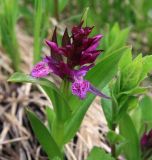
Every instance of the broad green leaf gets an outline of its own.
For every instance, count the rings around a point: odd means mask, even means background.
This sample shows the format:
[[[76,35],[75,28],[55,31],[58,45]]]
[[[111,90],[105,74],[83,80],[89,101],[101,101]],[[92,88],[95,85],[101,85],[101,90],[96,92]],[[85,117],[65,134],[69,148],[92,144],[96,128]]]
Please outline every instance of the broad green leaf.
[[[52,136],[51,135],[48,130],[43,124],[37,117],[34,113],[28,110],[27,109],[27,114],[30,121],[32,127],[35,134],[38,139],[38,140],[47,154],[50,160],[51,160],[56,157],[62,157],[62,155],[59,148],[56,143]]]
[[[120,59],[127,47],[124,47],[120,49],[109,55],[105,57],[90,71],[86,77],[87,79],[91,81],[94,86],[95,86],[100,90],[105,87],[108,82],[112,79],[115,74],[117,70],[117,66]],[[69,103],[75,110],[70,120],[67,122],[65,130],[65,142],[68,142],[75,134],[78,130],[83,119],[90,105],[93,101],[95,97],[93,94],[88,94],[86,98],[87,99],[85,99],[81,101],[79,99],[79,101],[75,98],[73,98],[74,96],[71,98]]]
[[[140,106],[142,114],[142,121],[146,123],[147,122],[152,122],[152,98],[148,96],[146,96],[141,100],[140,105]]]
[[[25,75],[27,74],[16,72],[18,73],[14,73],[8,80],[10,82],[15,82],[24,83],[22,82],[37,84],[35,85],[40,85],[44,90],[50,98],[53,104],[54,110],[56,114],[57,118],[61,122],[66,120],[70,117],[71,113],[71,111],[70,107],[65,99],[63,95],[57,87],[50,81],[46,79],[42,78],[40,79],[31,77],[30,75]]]
[[[105,51],[104,56],[105,56],[116,50],[121,48],[123,45],[124,47],[127,40],[129,32],[130,29],[128,28],[121,30],[120,29],[118,23],[115,23],[111,30],[109,32],[105,37],[105,39],[103,39],[103,46]]]
[[[120,60],[119,65],[119,67],[122,73],[123,69],[131,63],[132,63],[132,50],[131,52],[132,48],[128,48]]]
[[[88,160],[101,160],[99,159],[104,160],[115,160],[115,159],[111,157],[111,155],[107,153],[102,149],[98,147],[94,147],[91,151],[87,159]]]
[[[126,159],[131,160],[140,160],[140,148],[139,139],[137,134],[136,129],[129,115],[127,114],[126,114],[120,119],[119,124],[120,134],[126,139],[128,143],[125,144],[123,148],[124,156],[125,154]]]
[[[112,145],[113,144],[117,144],[121,143],[125,141],[125,138],[124,137],[120,135],[115,133],[114,131],[110,130],[107,134],[107,138],[108,142]]]
[[[148,72],[152,71],[152,55],[148,55],[150,56],[145,56],[143,59],[143,69],[140,79],[141,82],[145,77],[146,79],[147,73],[150,73]]]
[[[48,122],[48,126],[51,132],[52,126],[52,124],[55,118],[55,113],[50,107],[46,107],[46,114]]]
[[[32,76],[19,72],[17,72],[13,74],[8,80],[8,82],[12,82],[23,83],[29,83],[38,84],[44,86],[49,87],[59,93],[57,88],[52,82],[47,80],[43,78],[40,79],[32,77]]]
[[[143,66],[142,61],[142,56],[141,58],[140,56],[136,58],[132,63],[128,64],[129,65],[125,67],[121,73],[121,89],[122,91],[126,91],[136,87],[138,85],[141,73],[142,73]]]
[[[130,111],[134,109],[138,106],[138,98],[135,96],[123,96],[123,99],[121,99],[119,104],[119,108],[117,112],[116,119],[117,122],[119,122],[121,118],[125,115],[127,111]]]

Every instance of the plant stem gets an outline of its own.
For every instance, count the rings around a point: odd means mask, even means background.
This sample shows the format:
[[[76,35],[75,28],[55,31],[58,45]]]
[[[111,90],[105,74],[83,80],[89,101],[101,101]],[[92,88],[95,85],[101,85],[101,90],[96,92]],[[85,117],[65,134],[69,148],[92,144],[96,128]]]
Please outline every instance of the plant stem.
[[[67,99],[68,95],[69,85],[69,81],[65,78],[62,82],[61,87],[61,92],[65,94],[64,95]]]
[[[111,154],[114,158],[118,158],[116,156],[116,148],[115,144],[112,144],[111,147]],[[113,124],[112,129],[115,133],[116,125],[117,124]]]
[[[55,7],[54,11],[55,17],[57,20],[58,22],[59,20],[59,10],[58,6],[59,6],[58,0],[54,0],[54,9]]]

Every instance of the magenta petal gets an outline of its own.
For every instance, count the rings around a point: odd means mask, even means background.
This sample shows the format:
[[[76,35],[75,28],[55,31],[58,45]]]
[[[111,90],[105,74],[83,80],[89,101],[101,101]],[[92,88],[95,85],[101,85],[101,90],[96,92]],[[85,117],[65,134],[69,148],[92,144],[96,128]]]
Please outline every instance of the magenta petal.
[[[79,69],[80,70],[74,70],[73,73],[73,78],[74,80],[78,80],[83,79],[83,78],[86,74],[94,65],[95,64],[92,64],[88,66],[84,66]]]
[[[71,87],[72,93],[72,94],[77,96],[81,99],[84,99],[86,97],[88,90],[89,92],[90,83],[88,81],[84,80],[80,81],[75,81],[74,84],[73,82]]]
[[[99,50],[95,50],[90,52],[84,52],[86,51],[83,52],[80,60],[80,65],[89,64],[89,63],[93,63],[99,55],[101,51]]]
[[[32,70],[31,75],[34,77],[39,78],[47,76],[50,72],[49,66],[48,66],[46,62],[42,61],[38,63],[37,63]]]
[[[107,96],[94,87],[95,86],[90,85],[89,92],[90,92],[96,95],[97,96],[103,97],[104,98],[109,99],[111,98]]]
[[[83,45],[88,45],[88,48],[84,51],[89,52],[96,50],[99,45],[99,42],[102,37],[102,35],[100,34],[92,38],[90,38],[88,39],[88,43],[87,41],[84,43],[87,43]]]
[[[52,51],[58,54],[62,54],[62,51],[61,50],[55,42],[50,41],[46,40],[47,45],[51,48]]]

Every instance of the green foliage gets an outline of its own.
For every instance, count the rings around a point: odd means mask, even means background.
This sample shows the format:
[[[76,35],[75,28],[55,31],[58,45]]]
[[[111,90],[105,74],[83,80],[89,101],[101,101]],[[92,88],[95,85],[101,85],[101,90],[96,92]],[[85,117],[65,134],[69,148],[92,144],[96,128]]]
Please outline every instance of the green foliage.
[[[116,119],[119,120],[124,113],[129,109],[134,108],[138,105],[138,97],[135,96],[138,94],[146,93],[146,91],[147,89],[144,87],[140,87],[140,83],[146,78],[149,71],[152,70],[151,59],[152,61],[152,56],[147,56],[143,58],[141,55],[137,56],[133,61],[132,58],[132,54],[130,49],[126,51],[124,55],[120,61],[119,66],[119,73],[117,74],[117,78],[113,80],[110,86],[111,90],[111,95],[112,95],[116,113],[115,114]],[[127,102],[127,106],[126,104]]]
[[[139,107],[134,110],[131,114],[131,117],[133,121],[139,136],[141,137],[141,135],[145,132],[145,128],[150,129],[152,128],[152,101],[151,97],[147,96],[144,96],[139,103]]]
[[[126,139],[122,136],[118,134],[117,134],[113,131],[109,131],[107,134],[107,138],[108,142],[112,145],[113,144],[118,144],[126,141]]]
[[[129,115],[125,114],[124,113],[123,119],[122,117],[120,121],[119,120],[120,134],[127,140],[128,144],[127,142],[123,147],[123,152],[125,156],[128,160],[133,160],[137,159],[140,160],[140,149],[139,138],[134,125]]]
[[[35,0],[34,11],[34,32],[33,30],[34,34],[34,57],[33,55],[34,59],[34,64],[39,61],[40,61],[41,57],[42,43],[43,40],[46,34],[49,27],[49,18],[50,14],[49,11],[50,13],[48,6],[50,4],[46,3],[49,1]]]
[[[107,34],[105,34],[101,44],[101,48],[106,52],[103,53],[104,55],[105,56],[116,50],[122,48],[120,47],[125,46],[127,41],[129,32],[131,30],[128,28],[124,28],[126,29],[121,30],[119,25],[117,24],[119,23],[115,23],[112,28],[110,28],[108,32],[105,33]]]
[[[9,55],[12,61],[13,67],[15,71],[17,71],[19,70],[20,60],[20,54],[19,54],[17,38],[16,33],[16,26],[18,15],[18,0],[12,0],[11,4],[9,0],[1,0],[0,3],[0,25],[1,43],[5,50]]]
[[[104,89],[105,93],[111,94],[111,102],[103,99],[102,102],[103,109],[108,125],[111,130],[107,135],[108,140],[112,147],[114,144],[115,148],[114,155],[124,154],[128,160],[137,159],[141,158],[139,139],[140,134],[139,133],[143,128],[144,124],[143,115],[147,118],[147,113],[151,118],[151,112],[149,115],[146,110],[150,110],[144,107],[149,104],[150,104],[151,100],[144,98],[144,103],[143,102],[139,104],[138,94],[145,94],[148,88],[140,86],[141,82],[146,78],[148,73],[152,70],[152,56],[148,56],[142,57],[141,53],[135,58],[133,60],[131,49],[128,48],[123,55],[119,63],[117,76],[113,79],[109,85],[109,88],[107,87]],[[119,127],[119,135],[115,135],[115,130],[118,125]],[[132,114],[132,118],[130,118],[129,113],[133,110]],[[142,110],[140,106],[144,104]],[[126,140],[120,139],[118,138],[122,137]],[[152,122],[152,118],[148,120]]]
[[[105,152],[103,149],[96,147],[94,147],[91,151],[87,159],[88,160],[97,160],[101,159],[106,160],[113,160],[115,159],[111,157],[110,154],[106,153]]]
[[[48,127],[50,130],[51,132],[52,128],[52,124],[55,118],[55,114],[53,110],[49,107],[46,107],[46,115],[48,123]]]
[[[34,132],[43,148],[47,154],[50,160],[51,160],[56,157],[58,156],[58,157],[62,158],[62,154],[59,148],[51,135],[47,129],[43,124],[36,116],[34,113],[28,110],[27,109],[27,114],[31,124]]]

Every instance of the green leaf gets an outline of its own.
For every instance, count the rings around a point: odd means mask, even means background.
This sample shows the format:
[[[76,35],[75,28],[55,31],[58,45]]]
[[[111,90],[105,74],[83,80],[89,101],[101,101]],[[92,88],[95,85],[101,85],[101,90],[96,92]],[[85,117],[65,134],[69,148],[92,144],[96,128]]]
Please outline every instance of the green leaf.
[[[17,72],[12,75],[11,76],[8,80],[8,82],[12,82],[23,83],[29,83],[38,84],[44,86],[49,87],[59,93],[58,89],[57,88],[52,82],[47,80],[43,78],[40,79],[32,77],[32,76],[19,72]]]
[[[141,100],[140,105],[140,106],[142,114],[142,121],[145,122],[152,122],[152,98],[148,96],[146,96]]]
[[[50,98],[53,104],[54,110],[56,114],[57,118],[60,122],[66,121],[70,116],[71,115],[71,111],[70,107],[68,103],[65,99],[63,95],[57,87],[50,81],[46,79],[42,78],[40,79],[31,77],[30,75],[27,75],[23,73],[16,72],[7,80],[10,82],[15,82],[24,83],[22,82],[30,83],[38,85],[39,84],[44,90]]]
[[[146,79],[147,73],[150,73],[148,72],[152,71],[152,55],[148,55],[150,56],[145,56],[143,59],[143,69],[140,79],[141,82],[145,77]]]
[[[131,116],[137,131],[140,137],[141,135],[145,131],[145,127],[146,125],[147,129],[151,129],[152,127],[152,98],[148,96],[144,96],[139,103],[139,107],[137,107],[132,113],[131,111]]]
[[[142,62],[142,58],[140,55],[134,59],[134,61],[126,66],[121,73],[121,91],[126,91],[131,89],[137,87],[137,86],[139,83],[140,77],[142,72],[143,66]]]
[[[114,131],[110,130],[107,134],[107,138],[108,142],[112,145],[112,144],[116,144],[121,143],[125,141],[125,138],[124,137],[120,135],[115,133]]]
[[[108,154],[102,149],[98,147],[94,147],[91,151],[87,159],[88,160],[100,160],[98,159],[105,160],[114,160],[114,158],[112,158],[110,154]]]
[[[120,49],[105,57],[90,71],[86,77],[87,79],[91,81],[94,86],[95,86],[100,90],[105,87],[108,82],[112,79],[115,74],[117,70],[117,66],[120,59],[127,47],[124,47]],[[96,97],[92,94],[88,94],[86,98],[82,101],[79,100],[75,98],[73,98],[74,96],[71,98],[69,104],[75,109],[72,116],[71,117],[67,123],[65,129],[65,141],[68,142],[75,134],[78,130],[83,119],[90,105],[94,99]]]
[[[131,52],[132,48],[128,48],[120,60],[119,65],[119,69],[120,67],[121,72],[123,72],[123,70],[127,65],[128,67],[128,64],[132,63],[132,50]]]
[[[136,129],[129,115],[125,114],[120,120],[119,125],[120,130],[120,134],[126,139],[128,143],[125,144],[123,148],[124,156],[125,154],[126,159],[131,160],[140,160],[140,147],[138,135],[136,131]]]
[[[128,91],[122,92],[119,94],[119,96],[124,94],[129,96],[130,95],[143,94],[145,94],[146,93],[148,88],[146,87],[138,87],[134,88]]]
[[[40,143],[47,154],[50,160],[56,157],[62,157],[62,155],[59,148],[58,147],[56,143],[51,135],[47,129],[43,124],[37,117],[34,113],[28,110],[27,109],[27,114],[29,119],[34,132]]]
[[[46,114],[48,122],[48,126],[51,131],[52,128],[52,124],[55,118],[55,113],[50,107],[46,107]]]
[[[105,56],[116,50],[122,48],[120,47],[125,46],[125,44],[128,38],[129,30],[131,29],[127,28],[122,30],[121,31],[119,26],[118,23],[115,23],[114,25],[109,32],[105,37],[103,40],[103,47],[102,47],[105,51],[105,53],[103,55]]]

